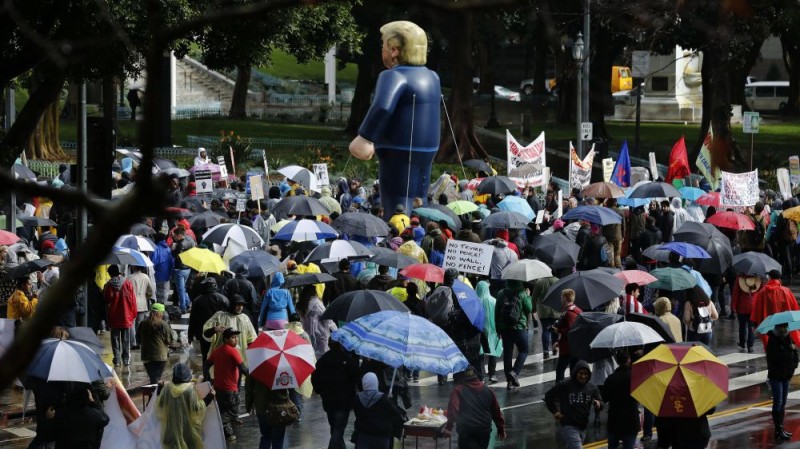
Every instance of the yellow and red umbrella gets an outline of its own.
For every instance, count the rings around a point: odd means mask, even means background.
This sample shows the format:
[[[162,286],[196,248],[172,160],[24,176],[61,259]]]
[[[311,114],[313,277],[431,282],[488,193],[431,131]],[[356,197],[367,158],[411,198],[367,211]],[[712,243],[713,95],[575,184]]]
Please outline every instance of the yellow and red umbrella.
[[[701,416],[728,396],[728,367],[702,345],[670,344],[662,344],[636,362],[632,367],[631,395],[658,417],[696,417]]]

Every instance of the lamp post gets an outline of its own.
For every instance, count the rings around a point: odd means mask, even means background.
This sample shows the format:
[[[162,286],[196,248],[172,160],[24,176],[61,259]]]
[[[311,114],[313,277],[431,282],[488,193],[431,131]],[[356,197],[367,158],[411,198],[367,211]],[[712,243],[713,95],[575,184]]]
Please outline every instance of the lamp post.
[[[582,33],[579,32],[575,41],[572,47],[572,54],[577,66],[576,74],[577,73],[577,95],[576,103],[577,107],[576,116],[577,144],[577,154],[581,159],[583,156],[583,143],[581,133],[582,121],[582,79],[583,77],[582,70],[584,54],[584,42],[582,38]]]

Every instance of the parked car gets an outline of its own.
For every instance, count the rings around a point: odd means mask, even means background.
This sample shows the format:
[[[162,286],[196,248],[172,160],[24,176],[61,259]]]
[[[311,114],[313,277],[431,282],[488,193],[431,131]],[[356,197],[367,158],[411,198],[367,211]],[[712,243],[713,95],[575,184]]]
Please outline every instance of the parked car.
[[[519,92],[516,92],[499,85],[495,85],[494,88],[495,97],[498,98],[517,102],[521,101],[521,97]]]

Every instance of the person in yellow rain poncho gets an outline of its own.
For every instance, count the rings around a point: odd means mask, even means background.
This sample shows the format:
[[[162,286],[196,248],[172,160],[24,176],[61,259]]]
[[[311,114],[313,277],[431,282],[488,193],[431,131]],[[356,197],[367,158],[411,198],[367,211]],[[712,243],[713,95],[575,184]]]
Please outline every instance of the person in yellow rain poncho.
[[[296,268],[299,274],[314,273],[321,273],[321,270],[319,266],[311,262],[306,263],[298,264]],[[319,298],[323,298],[325,288],[325,284],[319,283],[321,284],[315,284],[316,291]],[[302,257],[305,258],[305,255]]]
[[[38,303],[38,298],[35,291],[33,291],[31,282],[29,278],[25,277],[17,281],[17,288],[8,300],[6,315],[8,319],[15,320],[28,320],[34,313]]]
[[[184,363],[178,363],[173,368],[173,374],[172,381],[165,384],[158,396],[156,406],[156,415],[161,425],[161,440],[163,449],[204,449],[202,433],[203,423],[207,406],[213,399],[213,393],[209,393],[204,399],[199,397],[192,379],[191,369]]]
[[[243,313],[246,301],[241,295],[235,294],[230,298],[231,304],[227,311],[218,311],[203,325],[203,337],[212,344],[208,353],[212,353],[215,349],[224,344],[224,340],[221,335],[225,329],[231,328],[240,332],[238,346],[237,348],[245,364],[247,363],[246,350],[247,346],[255,340],[257,334],[247,314]]]

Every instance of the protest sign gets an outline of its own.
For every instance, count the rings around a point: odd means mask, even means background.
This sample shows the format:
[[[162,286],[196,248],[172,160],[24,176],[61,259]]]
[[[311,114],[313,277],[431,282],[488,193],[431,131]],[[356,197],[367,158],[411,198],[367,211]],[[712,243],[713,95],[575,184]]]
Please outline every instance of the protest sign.
[[[603,176],[604,182],[610,182],[613,171],[614,170],[615,162],[612,158],[606,158],[602,160]]]
[[[558,206],[556,211],[555,216],[556,219],[560,219],[562,217],[563,213],[563,191],[559,189],[558,193],[557,202]]]
[[[220,176],[221,180],[225,180],[226,182],[228,179],[228,175],[227,168],[224,157],[223,156],[219,156],[217,157],[219,168],[220,166]]]
[[[570,188],[577,188],[581,190],[590,184],[591,178],[592,166],[595,154],[593,143],[592,148],[583,160],[579,158],[576,151],[570,141]]]
[[[246,204],[247,200],[245,195],[241,194],[239,194],[238,196],[237,194],[236,208],[236,212],[242,212],[246,211]]]
[[[545,136],[544,131],[532,142],[527,146],[524,147],[517,142],[507,129],[507,168],[508,172],[523,165],[530,164],[538,164],[542,166],[546,166],[546,159]],[[538,171],[524,177],[512,177],[511,180],[515,182],[520,189],[527,187],[537,187],[546,185],[547,181],[545,178],[543,171]]]
[[[249,177],[251,199],[256,200],[264,199],[264,193],[263,188],[262,179],[260,175],[254,175]]]
[[[791,198],[791,186],[790,179],[789,170],[785,168],[778,168],[776,172],[777,179],[780,191],[784,200]]]
[[[443,269],[454,268],[461,272],[472,273],[482,275],[488,275],[490,268],[494,246],[449,239],[445,251]]]
[[[329,180],[327,164],[322,163],[320,164],[313,164],[313,169],[315,176],[317,180],[317,187],[330,186]]]
[[[660,176],[658,171],[658,167],[655,152],[650,152],[649,155],[649,161],[650,171],[652,176],[652,180],[657,180]]]
[[[789,164],[790,180],[791,184],[796,186],[800,184],[800,157],[796,156],[790,156],[789,159]]]
[[[212,172],[209,170],[196,170],[194,175],[196,184],[196,193],[200,194],[203,193],[211,193],[213,190]]]
[[[721,171],[721,178],[720,182],[721,186],[721,204],[724,206],[752,206],[759,201],[758,170],[738,174]]]

